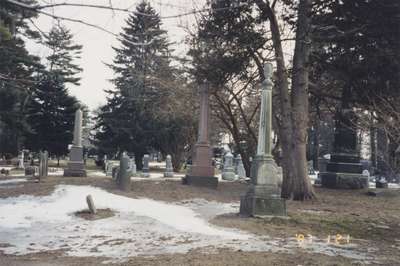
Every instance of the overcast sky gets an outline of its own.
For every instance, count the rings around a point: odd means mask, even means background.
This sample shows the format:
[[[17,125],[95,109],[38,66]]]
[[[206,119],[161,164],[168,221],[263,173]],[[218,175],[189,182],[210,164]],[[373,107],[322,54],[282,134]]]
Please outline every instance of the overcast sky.
[[[118,46],[119,43],[115,36],[85,25],[77,23],[62,21],[62,23],[68,27],[74,35],[74,39],[75,43],[83,45],[82,58],[77,62],[83,68],[81,84],[79,87],[70,87],[70,92],[93,110],[106,101],[106,96],[103,90],[112,88],[111,82],[106,81],[114,76],[112,71],[104,65],[104,62],[111,63],[114,56],[111,46]],[[60,16],[83,20],[89,23],[98,25],[114,33],[118,34],[123,26],[128,15],[127,13],[93,8],[73,7],[58,7],[45,10],[48,12]],[[183,43],[185,32],[181,26],[194,23],[194,15],[184,17],[172,19],[163,19],[163,26],[168,32],[170,40],[175,43],[174,48],[178,55],[184,55],[186,47]],[[156,10],[163,16],[179,14],[187,12],[194,8],[201,8],[206,0],[150,0]],[[64,3],[62,2],[103,5],[109,5],[110,0],[38,0],[39,4],[54,3]],[[46,33],[57,21],[44,15],[40,15],[34,22],[37,27]],[[28,41],[26,46],[30,52],[41,57],[45,57],[49,52],[44,46]],[[133,10],[141,0],[111,0],[113,6]]]

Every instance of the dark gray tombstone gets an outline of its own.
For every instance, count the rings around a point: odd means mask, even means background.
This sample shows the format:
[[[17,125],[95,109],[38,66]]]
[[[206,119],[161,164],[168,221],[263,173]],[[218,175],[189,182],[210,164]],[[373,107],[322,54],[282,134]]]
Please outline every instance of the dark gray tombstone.
[[[40,152],[39,156],[39,180],[48,176],[48,152],[46,151],[42,152]]]
[[[173,172],[172,160],[171,155],[167,155],[166,160],[166,171],[164,173],[164,177],[173,177],[174,173]]]
[[[146,153],[143,157],[143,163],[142,172],[141,176],[144,177],[148,177],[150,176],[149,172],[149,168],[150,156],[147,154]]]
[[[130,191],[131,181],[130,177],[129,164],[129,157],[123,155],[120,161],[120,168],[118,176],[117,183],[120,189],[126,191]]]

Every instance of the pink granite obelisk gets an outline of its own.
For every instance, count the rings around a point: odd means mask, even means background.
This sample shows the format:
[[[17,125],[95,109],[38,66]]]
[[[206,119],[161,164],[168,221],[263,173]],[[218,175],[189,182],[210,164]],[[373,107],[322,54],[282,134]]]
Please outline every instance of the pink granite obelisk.
[[[212,152],[209,140],[209,85],[210,84],[206,83],[201,86],[200,91],[200,114],[198,134],[198,140],[194,148],[193,159],[193,164],[187,174],[183,179],[183,184],[216,188],[218,184],[218,179],[214,176],[215,172],[212,163]]]

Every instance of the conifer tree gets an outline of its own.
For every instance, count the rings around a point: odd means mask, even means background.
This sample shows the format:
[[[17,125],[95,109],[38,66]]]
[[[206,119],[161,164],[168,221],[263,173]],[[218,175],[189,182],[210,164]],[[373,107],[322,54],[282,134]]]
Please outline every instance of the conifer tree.
[[[34,151],[45,150],[49,151],[50,155],[59,157],[68,153],[68,146],[71,142],[73,137],[74,119],[75,110],[79,107],[78,102],[75,97],[69,95],[67,90],[60,77],[56,75],[48,74],[42,76],[33,94],[27,110],[27,119],[31,129],[26,142],[27,147]]]
[[[70,83],[75,85],[79,85],[80,77],[76,76],[83,70],[73,61],[80,58],[81,50],[83,45],[78,45],[73,43],[73,36],[67,28],[60,24],[56,24],[58,25],[53,26],[45,40],[44,44],[48,46],[50,50],[50,55],[46,57],[48,63],[48,67],[49,71],[53,73],[62,77],[62,82],[66,83]]]
[[[161,29],[160,17],[147,1],[143,1],[136,7],[136,11],[129,16],[121,34],[121,46],[114,49],[116,53],[114,61],[109,66],[115,73],[115,77],[112,81],[115,86],[115,91],[107,91],[109,95],[107,104],[101,108],[98,117],[96,140],[100,147],[109,147],[110,143],[114,144],[114,151],[127,151],[135,153],[138,167],[141,168],[141,157],[154,144],[157,116],[164,112],[162,108],[165,104],[166,96],[172,91],[174,82],[174,71],[170,64],[170,53],[166,30]]]

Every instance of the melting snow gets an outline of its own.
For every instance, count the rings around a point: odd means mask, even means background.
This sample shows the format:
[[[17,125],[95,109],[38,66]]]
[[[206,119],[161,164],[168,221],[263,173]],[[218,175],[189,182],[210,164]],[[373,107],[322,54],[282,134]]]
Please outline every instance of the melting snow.
[[[138,255],[153,255],[169,253],[185,253],[194,248],[225,248],[240,249],[244,251],[284,251],[289,252],[299,244],[293,239],[271,238],[267,236],[262,237],[234,229],[229,229],[213,226],[207,220],[219,214],[238,212],[238,204],[224,204],[216,202],[210,202],[203,199],[195,199],[174,204],[146,199],[134,199],[110,193],[98,188],[86,186],[58,185],[52,195],[40,197],[23,195],[18,197],[0,199],[0,245],[0,249],[8,254],[24,254],[50,250],[64,249],[69,256],[101,256],[119,260]],[[307,245],[306,250],[331,255],[340,255],[362,260],[369,259],[367,255],[353,250],[356,245],[352,244],[342,247],[335,247],[316,240],[313,244]],[[91,194],[98,209],[109,208],[115,212],[115,216],[107,218],[91,221],[76,217],[73,213],[87,208],[85,197]]]
[[[0,185],[9,184],[21,183],[22,182],[27,182],[27,179],[25,178],[15,178],[17,179],[12,179],[0,180]]]

